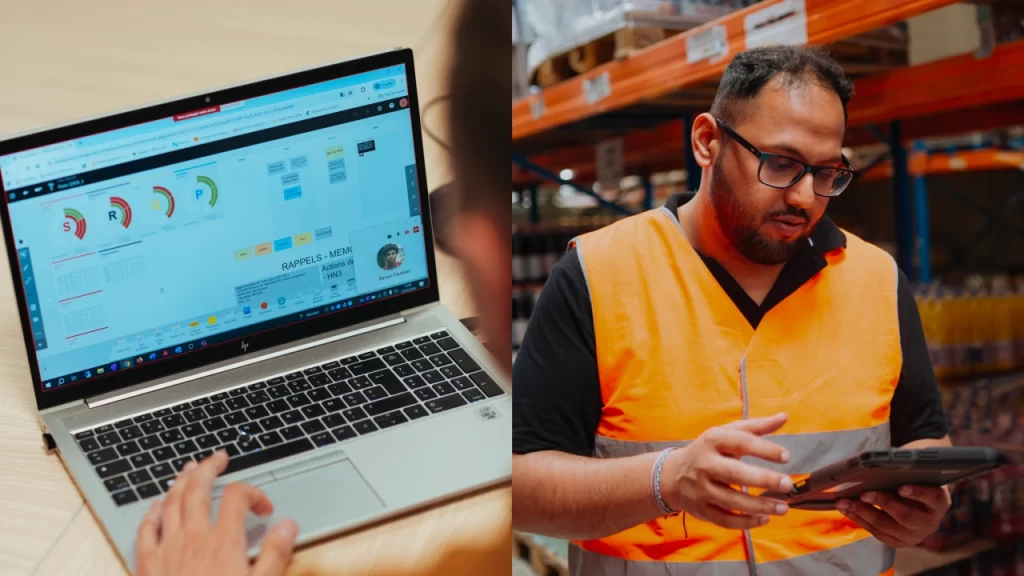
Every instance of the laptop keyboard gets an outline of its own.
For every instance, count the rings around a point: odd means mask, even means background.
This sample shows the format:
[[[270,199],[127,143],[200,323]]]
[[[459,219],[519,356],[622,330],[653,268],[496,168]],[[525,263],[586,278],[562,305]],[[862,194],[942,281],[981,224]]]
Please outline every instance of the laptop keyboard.
[[[449,334],[444,331],[257,382],[251,383],[77,433],[75,438],[118,506],[160,495],[168,490],[174,478],[187,462],[202,460],[220,448],[230,455],[226,474],[348,440],[503,394],[502,390]]]

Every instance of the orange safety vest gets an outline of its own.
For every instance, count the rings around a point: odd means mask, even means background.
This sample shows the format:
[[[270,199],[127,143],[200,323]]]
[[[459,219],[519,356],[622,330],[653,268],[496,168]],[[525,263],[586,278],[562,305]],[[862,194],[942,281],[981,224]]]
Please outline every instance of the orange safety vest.
[[[766,437],[791,451],[790,464],[767,466],[791,475],[805,474],[861,451],[890,448],[889,411],[902,364],[897,307],[898,270],[890,255],[848,233],[847,248],[826,253],[827,267],[764,315],[755,331],[686,240],[675,214],[663,207],[622,221],[574,240],[592,302],[603,411],[597,431],[595,457],[624,457],[685,445],[710,428],[738,420],[787,412],[790,420],[776,434]],[[895,552],[837,512],[792,510],[750,531],[726,530],[688,515],[685,530],[679,516],[659,518],[602,539],[572,542],[569,557],[573,574],[592,576],[748,576],[857,574],[873,576],[891,573]]]

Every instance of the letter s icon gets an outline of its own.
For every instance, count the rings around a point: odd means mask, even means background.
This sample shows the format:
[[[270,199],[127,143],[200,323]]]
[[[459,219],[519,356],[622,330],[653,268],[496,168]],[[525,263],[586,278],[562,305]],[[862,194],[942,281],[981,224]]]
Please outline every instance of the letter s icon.
[[[70,232],[71,230],[70,224],[68,222],[64,222],[62,226],[65,233],[66,232]]]

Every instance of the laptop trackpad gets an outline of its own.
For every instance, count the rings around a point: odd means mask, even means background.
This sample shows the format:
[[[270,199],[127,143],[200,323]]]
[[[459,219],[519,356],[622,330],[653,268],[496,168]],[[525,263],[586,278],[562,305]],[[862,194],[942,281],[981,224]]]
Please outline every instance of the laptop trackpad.
[[[247,532],[251,555],[257,553],[267,530],[281,519],[290,518],[296,521],[300,529],[299,541],[319,537],[350,524],[359,519],[382,510],[384,505],[350,461],[345,460],[258,485],[275,506],[273,516],[262,519],[250,514],[247,521]],[[213,513],[217,513],[221,501],[218,497],[213,503]]]

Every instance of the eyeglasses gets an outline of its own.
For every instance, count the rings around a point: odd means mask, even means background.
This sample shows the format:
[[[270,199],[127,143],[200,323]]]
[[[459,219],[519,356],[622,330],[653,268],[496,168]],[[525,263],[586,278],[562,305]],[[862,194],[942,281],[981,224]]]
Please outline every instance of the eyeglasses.
[[[809,173],[813,175],[813,190],[816,195],[826,197],[837,197],[848,187],[855,175],[855,170],[834,166],[814,166],[790,157],[763,152],[741,136],[720,119],[715,118],[721,129],[759,159],[758,178],[760,182],[772,188],[783,189],[791,187]]]

